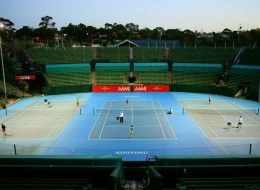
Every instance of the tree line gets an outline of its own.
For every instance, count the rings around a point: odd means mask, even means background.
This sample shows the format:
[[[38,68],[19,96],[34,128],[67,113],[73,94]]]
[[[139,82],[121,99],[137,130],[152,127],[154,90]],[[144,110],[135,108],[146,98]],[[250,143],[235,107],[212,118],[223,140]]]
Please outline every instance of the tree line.
[[[39,23],[38,28],[32,28],[28,26],[24,26],[19,29],[13,29],[14,23],[8,19],[0,18],[0,22],[5,26],[4,30],[1,30],[1,36],[7,41],[15,40],[20,41],[32,40],[36,43],[48,43],[49,45],[60,44],[62,41],[62,45],[84,45],[89,46],[94,43],[104,46],[112,45],[116,44],[120,41],[127,39],[132,40],[179,40],[182,44],[208,46],[216,44],[219,45],[227,45],[238,44],[242,46],[255,45],[260,41],[260,29],[243,30],[241,26],[235,31],[226,28],[221,32],[216,32],[208,33],[201,31],[192,31],[188,29],[184,30],[176,29],[165,29],[161,27],[157,27],[153,29],[145,28],[140,29],[138,24],[130,23],[125,24],[109,23],[105,23],[103,27],[97,28],[93,26],[87,26],[81,23],[77,25],[70,23],[59,30],[55,27],[56,25],[51,16],[44,16]]]

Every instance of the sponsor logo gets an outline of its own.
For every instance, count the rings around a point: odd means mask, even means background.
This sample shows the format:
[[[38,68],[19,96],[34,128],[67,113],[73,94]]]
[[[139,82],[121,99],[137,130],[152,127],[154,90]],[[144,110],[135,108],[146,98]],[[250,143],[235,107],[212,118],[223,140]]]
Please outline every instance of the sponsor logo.
[[[20,76],[20,79],[30,79],[30,76]]]
[[[15,76],[15,80],[28,80],[35,79],[35,75],[25,75],[21,76]]]
[[[148,151],[116,151],[116,154],[120,154],[121,155],[126,154],[131,155],[129,154],[142,155],[147,155],[148,153]]]
[[[140,87],[135,87],[135,91],[146,91],[147,90],[145,86],[140,86],[142,87],[138,86]]]
[[[119,85],[118,91],[125,91],[129,92],[130,91],[130,87],[120,87]]]
[[[103,86],[101,89],[104,91],[106,91],[110,89],[110,88],[105,87],[107,86]]]
[[[163,89],[158,87],[158,86],[156,86],[153,88],[155,91],[159,91],[157,90]]]

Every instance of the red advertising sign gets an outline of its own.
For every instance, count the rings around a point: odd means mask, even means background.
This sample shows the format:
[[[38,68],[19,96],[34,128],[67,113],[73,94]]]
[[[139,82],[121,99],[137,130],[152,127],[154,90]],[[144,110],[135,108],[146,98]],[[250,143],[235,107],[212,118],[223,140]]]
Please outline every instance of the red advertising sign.
[[[130,92],[131,90],[131,86],[129,85],[93,85],[92,90],[92,92]],[[134,85],[133,87],[133,91],[136,92],[169,92],[169,86],[167,85]]]
[[[130,92],[131,87],[128,85],[93,85],[92,90],[94,92]]]
[[[134,85],[133,91],[136,92],[169,92],[169,86],[167,85]]]
[[[15,80],[32,80],[36,79],[36,76],[34,75],[24,75],[22,76],[15,76]]]

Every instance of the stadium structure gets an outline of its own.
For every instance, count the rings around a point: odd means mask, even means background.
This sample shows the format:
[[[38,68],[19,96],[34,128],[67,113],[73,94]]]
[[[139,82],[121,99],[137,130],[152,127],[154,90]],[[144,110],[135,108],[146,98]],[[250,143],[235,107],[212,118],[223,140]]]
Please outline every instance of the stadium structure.
[[[24,79],[31,83],[38,82],[44,95],[54,95],[87,92],[103,93],[112,92],[186,92],[216,94],[226,96],[243,98],[259,102],[260,98],[259,92],[260,72],[260,49],[256,47],[210,47],[188,46],[175,42],[167,43],[147,42],[143,43],[127,40],[115,47],[88,47],[30,48],[23,51],[30,66],[24,70],[18,67],[15,73],[17,80]],[[14,187],[18,189],[108,189],[114,190],[127,189],[149,189],[153,190],[168,189],[260,189],[260,181],[258,173],[260,167],[260,159],[258,155],[236,156],[179,156],[147,155],[146,161],[122,161],[121,156],[104,156],[100,157],[91,155],[81,156],[12,156],[0,156],[1,179],[0,187],[7,189]]]

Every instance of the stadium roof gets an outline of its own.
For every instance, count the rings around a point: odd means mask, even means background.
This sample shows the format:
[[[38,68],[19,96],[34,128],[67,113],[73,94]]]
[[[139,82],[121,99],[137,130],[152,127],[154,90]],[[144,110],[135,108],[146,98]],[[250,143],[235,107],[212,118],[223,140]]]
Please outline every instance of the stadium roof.
[[[129,46],[144,47],[168,47],[179,46],[180,44],[179,40],[125,40],[117,44],[117,46],[127,46],[125,45]]]

